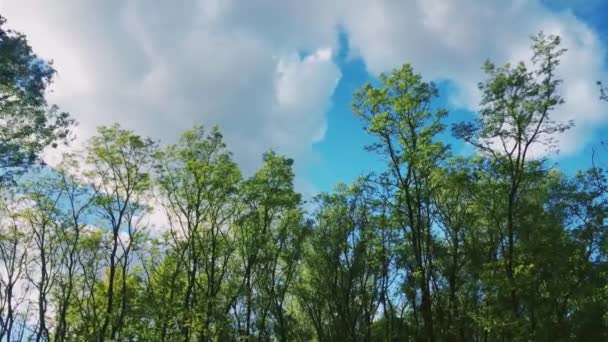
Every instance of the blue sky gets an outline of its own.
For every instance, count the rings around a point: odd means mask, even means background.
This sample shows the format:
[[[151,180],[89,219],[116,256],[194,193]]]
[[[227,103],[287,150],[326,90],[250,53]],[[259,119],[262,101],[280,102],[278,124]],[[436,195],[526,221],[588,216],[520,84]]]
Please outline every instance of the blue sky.
[[[180,133],[196,124],[219,125],[234,156],[247,175],[260,166],[262,152],[271,148],[296,159],[297,188],[307,195],[332,189],[337,182],[349,182],[359,175],[383,168],[378,157],[362,149],[370,140],[350,110],[351,96],[354,90],[381,73],[409,62],[425,79],[439,84],[441,96],[437,103],[450,111],[449,123],[473,117],[479,98],[476,85],[482,78],[481,65],[487,57],[498,63],[528,59],[529,36],[541,30],[562,35],[564,46],[570,50],[563,59],[559,76],[564,79],[563,93],[566,103],[554,116],[559,120],[575,119],[577,126],[562,137],[560,144],[561,154],[555,161],[570,172],[589,164],[592,144],[608,132],[608,104],[599,101],[595,81],[601,79],[608,80],[608,25],[605,19],[608,8],[608,0],[332,0],[163,0],[151,2],[147,0],[55,0],[0,0],[0,10],[11,28],[24,32],[39,55],[52,60],[59,73],[48,98],[78,119],[76,148],[95,132],[95,127],[116,122],[141,134],[169,143],[175,141]],[[447,136],[448,143],[455,145],[454,152],[459,153],[464,148]],[[52,165],[59,157],[50,153],[47,158]]]
[[[348,59],[348,37],[343,33],[341,36],[340,53],[336,56],[336,60],[343,72],[343,76],[337,86],[332,98],[332,105],[328,113],[328,127],[326,136],[324,140],[315,144],[313,148],[318,154],[319,158],[317,163],[310,164],[307,170],[312,181],[320,191],[330,191],[340,182],[347,183],[370,172],[382,172],[385,168],[385,162],[382,157],[372,152],[364,150],[366,146],[374,142],[374,138],[365,132],[360,121],[351,110],[352,94],[366,83],[377,83],[377,77],[368,73],[362,60],[358,58]],[[442,137],[446,143],[450,144],[454,153],[459,154],[464,148],[463,143],[451,137],[449,125],[456,122],[473,118],[474,112],[467,110],[453,108],[445,121],[448,126]],[[442,108],[449,108],[449,104],[446,99],[451,87],[449,81],[437,82],[440,93],[435,105]]]
[[[604,0],[572,1],[574,0],[544,0],[543,2],[553,10],[557,11],[570,10],[581,20],[590,26],[596,33],[605,46],[608,45],[608,14],[608,1]],[[591,132],[595,139],[595,143],[587,144],[579,153],[558,158],[557,162],[562,169],[568,172],[572,173],[582,168],[591,166],[591,157],[594,148],[598,151],[604,151],[597,143],[600,139],[605,140],[608,135],[608,126],[604,125],[600,125]],[[603,59],[605,64],[608,64],[608,54],[604,54]],[[601,160],[605,160],[604,156]]]
[[[351,96],[356,89],[366,82],[373,82],[377,79],[366,71],[364,62],[360,59],[348,59],[348,37],[343,33],[341,37],[340,52],[335,58],[344,73],[332,98],[332,106],[328,113],[328,131],[325,139],[313,146],[319,155],[319,163],[310,165],[306,172],[321,191],[330,191],[339,182],[349,182],[366,173],[383,170],[384,162],[381,157],[364,150],[364,146],[374,140],[363,131],[361,124],[350,110]],[[596,32],[604,44],[608,43],[608,1],[602,0],[579,1],[569,0],[544,0],[543,2],[552,12],[571,11],[575,16],[588,25]],[[553,155],[548,162],[571,174],[590,165],[593,148],[598,151],[602,150],[597,142],[608,135],[608,126],[600,125],[588,133],[594,136],[594,141],[574,154],[560,155]],[[475,114],[474,110],[451,108],[446,98],[451,90],[449,82],[439,82],[440,97],[437,101],[439,106],[447,108],[450,112],[446,123],[450,123],[473,118]],[[444,136],[455,154],[462,153],[463,143],[452,138],[448,127]],[[608,54],[603,57],[608,64]],[[507,61],[495,61],[501,63]]]

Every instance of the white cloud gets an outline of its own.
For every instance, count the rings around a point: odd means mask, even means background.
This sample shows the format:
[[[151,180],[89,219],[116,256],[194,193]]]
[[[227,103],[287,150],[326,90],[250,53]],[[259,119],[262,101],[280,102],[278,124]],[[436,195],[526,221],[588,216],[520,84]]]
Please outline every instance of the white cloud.
[[[284,1],[266,0],[191,0],[171,1],[119,0],[93,1],[0,0],[0,9],[9,21],[9,26],[27,33],[37,53],[54,59],[59,73],[52,100],[75,115],[81,123],[79,132],[88,137],[96,126],[116,121],[143,134],[171,141],[183,130],[195,124],[220,125],[235,156],[249,174],[259,164],[262,152],[269,147],[291,155],[303,166],[310,155],[312,143],[321,140],[325,134],[327,109],[333,92],[342,72],[332,59],[338,48],[338,29],[346,31],[352,57],[361,57],[370,73],[376,74],[409,62],[428,79],[453,81],[458,91],[450,97],[453,105],[474,109],[479,99],[475,84],[482,79],[481,64],[487,57],[499,62],[526,58],[530,36],[542,28],[548,33],[560,33],[569,51],[562,63],[561,76],[565,79],[564,96],[567,103],[556,116],[561,119],[576,118],[577,127],[566,135],[560,147],[563,152],[574,153],[591,137],[585,131],[603,122],[607,107],[598,101],[594,81],[606,77],[603,46],[594,32],[569,12],[553,13],[534,0],[500,1],[448,0],[336,0]]]
[[[341,75],[339,70],[331,61],[332,52],[330,48],[323,48],[318,50],[313,54],[302,59],[296,56],[279,61],[277,68],[277,77],[275,82],[277,105],[276,110],[272,111],[273,117],[269,120],[270,130],[279,133],[278,146],[289,145],[289,140],[300,135],[304,135],[313,142],[318,142],[323,138],[326,129],[325,116],[310,115],[314,113],[322,113],[326,112],[331,95]],[[294,126],[294,121],[303,125]],[[305,139],[304,136],[295,140]]]
[[[262,152],[270,147],[297,157],[306,157],[310,152],[312,143],[321,139],[325,131],[325,115],[334,89],[341,75],[331,56],[337,38],[333,29],[308,29],[316,23],[312,15],[316,7],[308,7],[307,22],[280,19],[281,31],[274,31],[272,14],[229,1],[186,1],[150,3],[142,0],[120,1],[55,1],[33,0],[17,1],[7,0],[0,5],[2,12],[9,20],[9,26],[26,33],[38,53],[53,58],[59,73],[51,99],[73,114],[79,121],[78,133],[86,138],[93,134],[95,127],[119,121],[122,125],[167,142],[172,141],[184,130],[201,123],[207,126],[220,125],[231,149],[248,174],[260,163]],[[292,14],[301,8],[286,3],[283,10]],[[278,10],[272,1],[259,3],[262,8]],[[296,57],[299,51],[311,51],[310,56],[303,58]]]
[[[605,50],[596,34],[570,12],[553,13],[536,1],[519,0],[515,1],[431,0],[401,1],[380,0],[370,4],[364,1],[353,5],[345,18],[345,27],[348,32],[354,55],[362,58],[370,72],[374,74],[389,70],[405,62],[409,62],[427,79],[453,81],[458,89],[450,98],[452,105],[474,110],[481,99],[476,84],[484,78],[480,66],[488,58],[499,64],[529,59],[530,36],[541,30],[548,34],[559,34],[562,38],[563,46],[569,50],[563,58],[558,75],[565,81],[562,91],[566,104],[555,113],[554,119],[561,121],[574,119],[577,126],[562,136],[558,147],[564,155],[576,153],[592,139],[589,129],[606,121],[608,110],[605,103],[600,102],[595,83],[597,79],[606,79]]]

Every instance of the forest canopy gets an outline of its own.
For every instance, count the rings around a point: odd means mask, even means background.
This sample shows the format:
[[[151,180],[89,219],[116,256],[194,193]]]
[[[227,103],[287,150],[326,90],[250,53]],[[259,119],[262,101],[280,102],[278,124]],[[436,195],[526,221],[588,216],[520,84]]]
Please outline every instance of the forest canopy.
[[[51,64],[34,54],[24,35],[4,28],[5,20],[0,18],[0,272],[0,339],[10,341],[432,341],[596,341],[608,340],[608,281],[607,180],[600,149],[591,157],[593,167],[569,174],[535,152],[553,152],[556,139],[576,122],[558,122],[553,115],[563,102],[560,94],[561,80],[556,77],[564,50],[558,37],[540,33],[531,38],[531,60],[514,64],[485,63],[478,115],[471,121],[447,125],[451,113],[436,106],[439,89],[407,64],[379,76],[377,84],[364,84],[353,95],[352,111],[374,142],[367,149],[386,162],[382,172],[370,173],[306,202],[294,187],[294,160],[270,150],[261,156],[262,165],[251,177],[244,177],[227,146],[219,127],[194,126],[173,143],[159,142],[117,125],[99,128],[83,149],[65,153],[58,167],[45,166],[40,155],[45,148],[68,140],[74,119],[46,101],[45,94],[56,73]],[[443,137],[449,132],[474,150],[470,155],[457,154]],[[603,87],[596,94],[607,100]]]

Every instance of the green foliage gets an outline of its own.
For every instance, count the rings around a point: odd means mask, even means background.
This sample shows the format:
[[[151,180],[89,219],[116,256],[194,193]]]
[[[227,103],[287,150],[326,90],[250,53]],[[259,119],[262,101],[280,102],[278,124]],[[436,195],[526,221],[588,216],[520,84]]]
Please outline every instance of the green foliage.
[[[322,194],[317,199],[320,208],[316,216],[313,234],[306,247],[306,255],[302,278],[298,291],[300,304],[313,324],[318,340],[333,340],[350,341],[371,339],[372,325],[379,303],[378,285],[381,277],[381,248],[377,231],[379,220],[374,214],[373,204],[368,202],[372,195],[360,184],[349,188],[339,186],[336,194]]]
[[[66,113],[62,112],[55,106],[48,106],[44,96],[47,88],[52,82],[55,72],[51,65],[38,57],[32,50],[23,34],[14,31],[3,27],[6,20],[0,15],[0,182],[4,183],[14,181],[14,177],[24,171],[33,164],[40,161],[39,155],[45,147],[50,145],[54,147],[61,141],[66,142],[70,127],[74,122]]]
[[[531,64],[504,65],[485,64],[487,79],[481,83],[482,101],[478,119],[453,126],[455,135],[475,147],[477,153],[468,157],[454,156],[442,140],[447,112],[434,106],[439,91],[407,65],[381,76],[379,86],[365,85],[354,94],[353,110],[375,142],[368,148],[386,160],[386,169],[317,196],[308,204],[294,188],[294,161],[271,150],[263,155],[261,168],[244,179],[217,127],[207,131],[201,125],[183,133],[177,143],[159,149],[155,142],[116,125],[100,128],[83,153],[69,154],[55,171],[40,169],[31,179],[1,193],[0,217],[0,339],[47,341],[377,341],[600,341],[608,339],[608,206],[606,170],[596,166],[569,177],[535,156],[572,124],[552,121],[552,113],[561,103],[558,80],[554,79],[561,53],[559,38],[540,35],[533,38]],[[48,81],[6,89],[17,94],[0,101],[17,100],[43,91],[53,72],[34,64]],[[0,53],[3,63],[21,65],[18,57]],[[14,33],[5,33],[16,44],[25,40]],[[18,68],[5,71],[9,75],[25,72]]]
[[[572,122],[563,123],[552,121],[551,111],[564,102],[558,93],[558,88],[562,81],[555,78],[555,72],[559,64],[559,58],[567,50],[559,48],[560,38],[556,36],[545,36],[542,32],[533,37],[531,67],[521,62],[514,66],[507,64],[500,67],[489,61],[484,64],[484,70],[488,77],[486,81],[479,84],[482,95],[481,108],[479,118],[473,123],[462,123],[454,126],[453,131],[455,135],[472,144],[484,152],[492,154],[500,153],[506,157],[510,163],[521,162],[528,156],[531,147],[538,144],[554,147],[554,134],[565,131],[572,126]]]

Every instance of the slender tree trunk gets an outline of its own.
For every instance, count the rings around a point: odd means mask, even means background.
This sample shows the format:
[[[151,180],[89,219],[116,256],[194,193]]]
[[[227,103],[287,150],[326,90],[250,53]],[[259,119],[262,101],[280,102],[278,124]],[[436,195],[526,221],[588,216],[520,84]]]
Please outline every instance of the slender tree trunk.
[[[106,306],[106,311],[102,327],[99,333],[98,340],[102,342],[105,340],[107,331],[112,319],[114,302],[114,284],[116,269],[116,257],[118,245],[118,229],[114,227],[113,232],[113,244],[110,256],[110,265],[108,283],[108,288]]]

